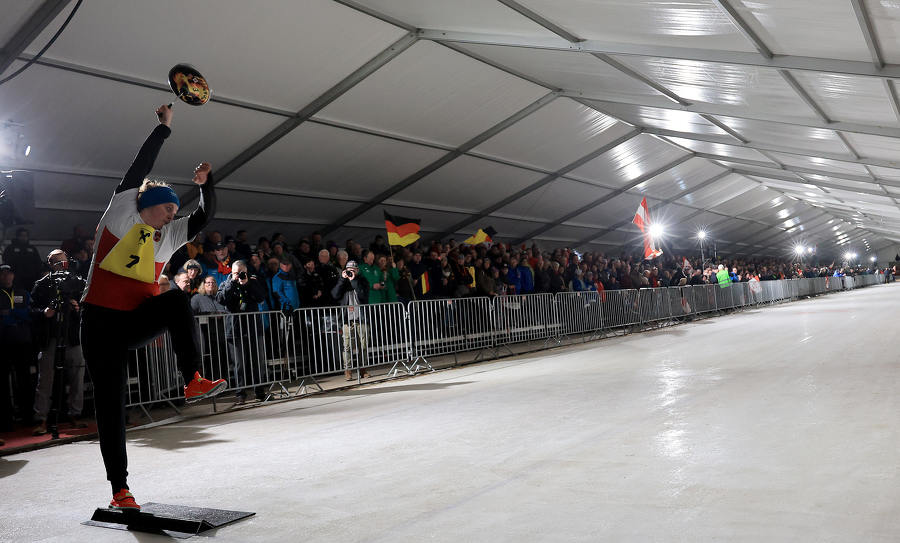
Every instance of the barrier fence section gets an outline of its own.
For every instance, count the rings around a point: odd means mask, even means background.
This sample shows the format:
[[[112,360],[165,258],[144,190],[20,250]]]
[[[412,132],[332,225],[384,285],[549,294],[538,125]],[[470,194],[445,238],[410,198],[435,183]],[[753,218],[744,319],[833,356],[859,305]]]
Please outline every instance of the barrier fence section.
[[[521,295],[499,296],[492,299],[496,325],[494,341],[496,346],[505,346],[515,343],[522,343],[559,337],[560,325],[556,310],[555,295],[551,294],[534,294],[530,295]]]
[[[479,297],[434,300],[412,301],[408,306],[409,337],[410,351],[409,364],[403,364],[406,371],[413,372],[417,363],[422,362],[429,368],[428,358],[441,355],[474,350],[493,349],[495,332],[498,327],[491,298]]]
[[[290,395],[287,385],[300,380],[295,395],[306,391],[308,385],[318,385],[316,377],[348,371],[355,372],[357,380],[369,367],[391,365],[390,376],[432,368],[428,361],[430,357],[480,350],[499,356],[496,349],[518,343],[567,339],[580,335],[585,342],[617,329],[663,323],[684,317],[750,306],[756,306],[885,283],[884,274],[841,277],[820,277],[788,280],[736,283],[723,287],[716,284],[668,288],[444,299],[373,305],[297,309],[291,312],[276,311],[196,316],[200,337],[202,374],[209,379],[226,379],[234,395],[241,396],[253,391],[260,400]],[[127,369],[128,385],[126,400],[128,407],[140,406],[183,399],[183,380],[179,372],[168,333],[131,353]]]
[[[315,377],[347,371],[356,372],[357,377],[368,372],[367,368],[384,364],[405,365],[410,358],[407,316],[403,305],[399,303],[298,309],[289,314],[296,332],[293,336],[295,356],[292,363],[294,379],[302,379],[296,393],[302,393],[308,384],[317,384]]]
[[[590,340],[598,332],[604,328],[602,310],[601,306],[606,298],[606,293],[590,292],[562,292],[554,295],[554,301],[559,322],[559,337],[570,338],[581,333],[583,340],[586,333],[591,333]]]

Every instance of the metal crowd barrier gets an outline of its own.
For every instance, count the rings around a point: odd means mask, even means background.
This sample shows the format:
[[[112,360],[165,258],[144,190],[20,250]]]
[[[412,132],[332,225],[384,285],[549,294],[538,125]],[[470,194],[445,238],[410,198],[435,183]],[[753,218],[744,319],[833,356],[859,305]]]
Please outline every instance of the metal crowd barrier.
[[[546,340],[559,337],[560,326],[556,311],[555,298],[553,294],[534,294],[530,295],[515,295],[494,297],[493,304],[496,325],[494,341],[496,346],[507,346],[514,343],[529,343],[533,341]]]
[[[495,329],[500,326],[496,321],[492,299],[484,297],[413,301],[407,307],[409,319],[410,364],[402,364],[407,372],[413,372],[420,361],[430,369],[427,359],[435,356],[475,350],[491,350],[494,346]],[[391,371],[399,370],[396,366]]]
[[[414,301],[405,306],[399,303],[347,307],[305,308],[286,313],[276,311],[196,316],[200,331],[203,376],[212,379],[225,378],[234,394],[255,392],[261,400],[291,395],[288,386],[299,384],[294,395],[306,392],[310,386],[318,386],[317,377],[351,371],[358,378],[373,366],[391,366],[388,376],[433,369],[428,358],[470,351],[490,352],[494,357],[513,344],[544,341],[542,346],[580,335],[584,342],[617,330],[627,331],[638,326],[660,325],[686,317],[751,306],[761,306],[799,298],[885,283],[884,274],[840,277],[820,277],[788,280],[736,283],[723,287],[716,284],[668,288],[467,298]],[[128,369],[127,406],[143,408],[157,402],[172,402],[183,399],[183,385],[168,334],[131,354]]]

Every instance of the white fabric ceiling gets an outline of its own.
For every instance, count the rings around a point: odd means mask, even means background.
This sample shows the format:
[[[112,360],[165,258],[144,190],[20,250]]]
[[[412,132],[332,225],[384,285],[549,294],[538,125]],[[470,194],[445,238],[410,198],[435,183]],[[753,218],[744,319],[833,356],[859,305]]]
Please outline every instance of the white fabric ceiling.
[[[33,147],[29,158],[0,158],[0,168],[35,171],[37,217],[32,237],[49,240],[67,238],[73,223],[95,224],[114,186],[154,123],[153,109],[172,98],[164,79],[171,65],[184,61],[199,67],[213,87],[213,100],[201,109],[177,104],[171,137],[157,162],[153,176],[175,183],[186,201],[191,200],[190,171],[199,160],[211,161],[218,175],[219,209],[213,227],[228,233],[245,228],[253,238],[280,230],[292,241],[317,229],[342,244],[348,236],[364,242],[383,230],[381,211],[422,219],[423,238],[467,237],[480,227],[494,226],[501,240],[606,251],[636,242],[631,220],[641,198],[646,195],[656,221],[666,224],[669,245],[682,250],[697,249],[696,232],[702,229],[727,254],[787,256],[797,244],[819,246],[819,254],[874,250],[900,243],[900,107],[894,80],[900,77],[900,4],[870,0],[794,0],[790,2],[723,0],[415,0],[194,1],[76,0],[4,0],[0,28],[0,80],[34,59],[77,7],[58,39],[24,72],[0,86],[0,120],[10,119]]]

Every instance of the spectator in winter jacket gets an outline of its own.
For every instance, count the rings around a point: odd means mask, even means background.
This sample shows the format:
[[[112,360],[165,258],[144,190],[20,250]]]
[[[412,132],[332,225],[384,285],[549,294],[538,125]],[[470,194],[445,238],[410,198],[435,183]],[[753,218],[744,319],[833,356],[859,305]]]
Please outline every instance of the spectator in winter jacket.
[[[2,256],[3,264],[9,265],[16,278],[16,285],[30,292],[34,283],[41,275],[43,262],[36,248],[29,243],[29,231],[24,228],[18,228],[16,232],[16,236],[5,249]]]
[[[361,307],[368,304],[369,288],[368,282],[360,273],[355,261],[348,261],[346,266],[332,292],[332,297],[339,301],[340,305],[348,308],[342,329],[343,357],[344,364],[345,380],[352,380],[352,369],[357,368],[361,378],[369,376],[364,367],[367,363],[367,343],[368,331]]]
[[[0,366],[0,405],[0,431],[13,431],[14,411],[10,395],[10,373],[14,372],[16,376],[16,404],[24,424],[31,425],[35,395],[35,389],[31,377],[31,369],[35,362],[35,356],[32,332],[32,315],[43,310],[33,310],[30,303],[30,295],[27,290],[13,287],[15,273],[7,263],[0,267],[0,350],[3,360]]]
[[[279,272],[272,278],[272,289],[277,299],[280,309],[284,311],[291,311],[300,307],[299,293],[296,280],[294,280],[292,273],[292,261],[284,256],[280,262],[280,267]]]

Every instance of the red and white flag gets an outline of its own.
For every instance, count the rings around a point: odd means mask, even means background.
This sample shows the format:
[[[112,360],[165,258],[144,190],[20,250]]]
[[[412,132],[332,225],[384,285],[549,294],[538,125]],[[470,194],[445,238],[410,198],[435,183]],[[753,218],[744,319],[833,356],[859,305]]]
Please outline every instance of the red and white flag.
[[[636,224],[643,234],[645,251],[645,260],[649,260],[657,257],[661,255],[662,251],[654,247],[652,238],[649,231],[652,224],[650,220],[648,206],[647,208],[646,196],[642,200],[633,220],[633,223]]]

